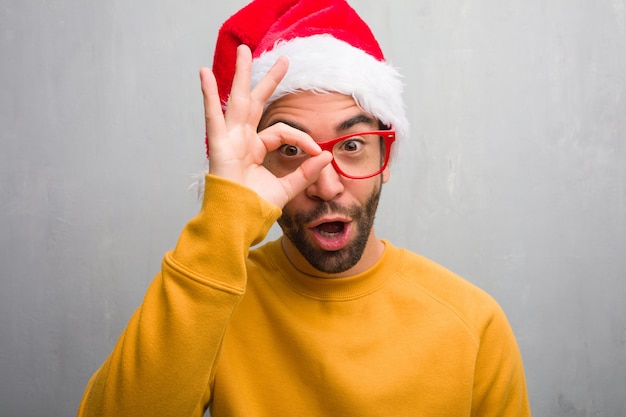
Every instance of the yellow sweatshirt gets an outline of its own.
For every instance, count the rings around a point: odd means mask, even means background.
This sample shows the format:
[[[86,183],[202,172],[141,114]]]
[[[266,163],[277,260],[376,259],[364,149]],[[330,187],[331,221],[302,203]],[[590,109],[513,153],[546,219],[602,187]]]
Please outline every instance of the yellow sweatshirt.
[[[435,263],[386,242],[383,256],[370,270],[349,278],[332,279],[322,276],[305,275],[294,268],[282,252],[280,239],[250,251],[265,235],[280,214],[280,209],[259,198],[254,192],[224,180],[208,176],[203,209],[184,229],[175,250],[166,255],[161,269],[108,359],[90,380],[78,412],[78,416],[201,416],[210,405],[211,416],[360,416],[446,416],[530,416],[522,363],[516,341],[504,314],[495,301],[484,292]]]

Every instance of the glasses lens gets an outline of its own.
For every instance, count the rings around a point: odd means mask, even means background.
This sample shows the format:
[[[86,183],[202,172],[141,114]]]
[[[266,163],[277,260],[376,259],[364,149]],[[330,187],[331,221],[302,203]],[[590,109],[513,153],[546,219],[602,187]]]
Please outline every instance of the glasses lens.
[[[350,176],[357,177],[365,177],[378,173],[383,165],[386,158],[386,147],[383,139],[378,134],[360,134],[343,140],[335,144],[333,148],[333,154],[335,162],[341,171]]]

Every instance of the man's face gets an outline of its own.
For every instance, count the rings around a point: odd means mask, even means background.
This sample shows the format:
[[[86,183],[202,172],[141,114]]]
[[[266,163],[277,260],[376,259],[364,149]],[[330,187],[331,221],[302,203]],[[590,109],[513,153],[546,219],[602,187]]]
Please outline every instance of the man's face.
[[[343,177],[329,164],[322,171],[318,179],[303,192],[287,203],[278,222],[284,233],[283,243],[286,254],[294,265],[304,271],[312,266],[318,271],[339,276],[352,275],[371,267],[378,259],[382,251],[382,244],[375,238],[372,229],[382,185],[390,177],[388,168],[381,174],[372,178],[355,180]],[[318,142],[326,141],[339,136],[378,129],[380,125],[375,118],[358,107],[352,97],[336,93],[320,94],[302,92],[286,96],[276,101],[266,110],[260,124],[260,129],[282,122],[305,132]],[[277,150],[265,157],[265,166],[277,175],[282,175],[277,166]]]

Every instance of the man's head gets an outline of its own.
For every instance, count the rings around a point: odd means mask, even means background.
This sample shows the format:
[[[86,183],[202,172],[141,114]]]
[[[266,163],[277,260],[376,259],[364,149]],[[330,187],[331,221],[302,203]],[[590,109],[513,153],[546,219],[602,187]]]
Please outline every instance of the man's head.
[[[258,131],[277,123],[283,123],[307,133],[317,142],[325,142],[347,135],[348,141],[340,140],[333,150],[334,164],[323,169],[318,179],[303,192],[288,202],[279,221],[284,233],[283,246],[290,260],[302,269],[313,267],[312,272],[349,275],[369,267],[379,255],[380,245],[371,232],[382,186],[389,178],[389,168],[384,166],[394,135],[359,135],[363,133],[392,128],[400,141],[408,135],[408,124],[405,116],[400,77],[396,70],[386,62],[381,50],[369,27],[344,0],[255,0],[227,20],[221,28],[216,48],[213,69],[224,108],[226,108],[235,68],[236,47],[243,43],[252,50],[252,86],[256,85],[281,55],[289,58],[289,69],[266,104]],[[297,155],[298,150],[292,146],[268,153],[264,165],[278,177],[288,166],[285,157]],[[362,170],[349,160],[364,149],[379,164],[380,172],[373,168],[371,162]],[[376,146],[364,146],[375,136]],[[349,150],[342,160],[337,159],[344,150]]]
[[[255,0],[229,18],[221,27],[215,50],[213,68],[223,105],[226,106],[234,76],[237,46],[244,44],[250,47],[253,56],[252,73],[252,88],[256,85],[281,55],[289,57],[289,70],[268,101],[267,106],[284,95],[300,91],[335,92],[353,97],[358,106],[378,119],[382,125],[395,128],[400,144],[408,135],[408,126],[402,94],[403,86],[400,75],[394,67],[387,62],[377,41],[368,26],[344,0]]]

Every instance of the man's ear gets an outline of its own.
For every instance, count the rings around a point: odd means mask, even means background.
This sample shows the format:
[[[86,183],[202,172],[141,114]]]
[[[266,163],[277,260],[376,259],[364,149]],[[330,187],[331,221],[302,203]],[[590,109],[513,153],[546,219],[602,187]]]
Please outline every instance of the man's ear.
[[[386,183],[389,180],[390,176],[390,167],[388,164],[383,171],[382,174],[382,183]]]

